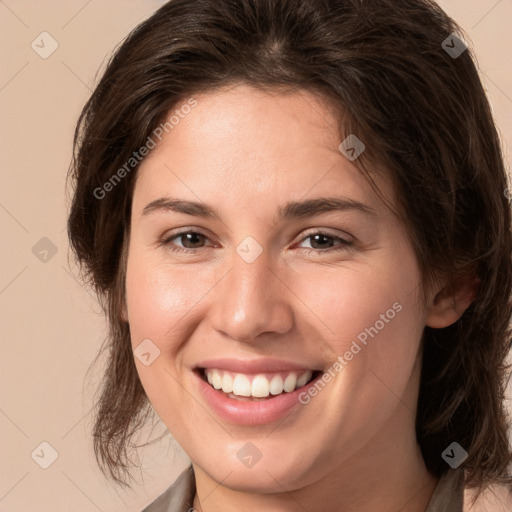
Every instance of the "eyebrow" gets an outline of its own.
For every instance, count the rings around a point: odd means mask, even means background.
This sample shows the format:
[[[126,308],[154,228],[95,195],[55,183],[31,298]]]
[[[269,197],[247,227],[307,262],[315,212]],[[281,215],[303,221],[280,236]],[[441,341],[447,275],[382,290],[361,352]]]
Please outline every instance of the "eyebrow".
[[[286,219],[296,219],[315,216],[325,213],[336,211],[356,211],[374,218],[378,217],[374,209],[360,202],[346,198],[340,197],[321,197],[298,202],[292,201],[287,203],[279,208],[276,222]],[[208,219],[221,220],[220,216],[216,210],[203,203],[166,197],[162,197],[151,202],[143,208],[142,216],[148,215],[157,211],[170,211]]]

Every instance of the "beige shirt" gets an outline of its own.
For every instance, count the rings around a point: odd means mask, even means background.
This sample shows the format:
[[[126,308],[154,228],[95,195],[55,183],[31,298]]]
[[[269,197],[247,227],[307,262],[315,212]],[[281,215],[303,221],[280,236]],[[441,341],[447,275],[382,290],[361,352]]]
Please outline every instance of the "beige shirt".
[[[154,501],[141,511],[144,512],[197,512],[193,507],[193,502],[196,490],[194,474],[192,465],[190,465],[167,490]],[[449,469],[440,479],[432,497],[426,512],[463,512],[464,486],[464,473],[462,469],[453,470]]]

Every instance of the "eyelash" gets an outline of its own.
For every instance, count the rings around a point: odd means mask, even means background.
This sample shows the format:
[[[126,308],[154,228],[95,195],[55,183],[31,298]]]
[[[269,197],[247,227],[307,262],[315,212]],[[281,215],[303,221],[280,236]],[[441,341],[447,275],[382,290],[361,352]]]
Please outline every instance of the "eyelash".
[[[312,252],[319,254],[338,252],[352,248],[354,246],[353,242],[348,241],[342,238],[320,231],[315,231],[308,234],[301,239],[300,242],[317,235],[321,235],[327,238],[340,241],[339,245],[326,250],[310,248],[301,248],[308,254]],[[207,247],[201,247],[194,249],[178,247],[171,243],[171,241],[185,234],[196,234],[206,238],[209,238],[207,236],[197,231],[189,230],[185,230],[167,237],[164,237],[159,244],[172,252],[181,253],[193,253],[206,248]]]

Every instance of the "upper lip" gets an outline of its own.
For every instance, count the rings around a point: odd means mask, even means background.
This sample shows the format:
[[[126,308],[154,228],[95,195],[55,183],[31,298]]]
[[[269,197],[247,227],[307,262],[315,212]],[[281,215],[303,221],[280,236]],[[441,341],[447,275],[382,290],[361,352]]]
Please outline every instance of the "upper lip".
[[[197,364],[196,368],[206,369],[210,368],[215,369],[221,369],[238,373],[267,373],[274,372],[299,371],[316,370],[311,366],[279,359],[271,358],[262,358],[247,360],[228,358],[218,358],[203,361]]]

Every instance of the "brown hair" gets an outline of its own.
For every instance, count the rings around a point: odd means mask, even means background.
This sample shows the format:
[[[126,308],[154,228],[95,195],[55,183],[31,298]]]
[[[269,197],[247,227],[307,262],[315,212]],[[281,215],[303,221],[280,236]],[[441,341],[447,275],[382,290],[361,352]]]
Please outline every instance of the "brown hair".
[[[444,329],[424,328],[422,369],[416,426],[417,436],[428,470],[439,476],[449,469],[440,453],[455,440],[470,454],[465,462],[467,486],[483,488],[492,482],[512,483],[507,473],[512,460],[504,404],[510,333],[512,276],[511,263],[512,243],[510,209],[505,194],[507,183],[498,135],[470,48],[455,58],[441,45],[452,33],[463,39],[462,29],[431,0],[172,0],[133,30],[115,53],[80,116],[74,139],[74,157],[69,176],[73,183],[73,197],[68,223],[69,240],[86,279],[95,287],[109,320],[110,330],[105,347],[109,356],[95,418],[94,447],[100,468],[121,485],[128,473],[127,443],[147,418],[150,406],[134,365],[128,325],[119,315],[124,299],[124,276],[132,194],[137,166],[98,200],[96,192],[132,157],[177,103],[197,93],[240,82],[266,90],[308,89],[327,99],[340,114],[340,141],[353,132],[368,148],[356,162],[369,179],[372,161],[387,168],[394,182],[400,204],[427,288],[439,275],[476,274],[480,284],[475,300],[456,323]]]

